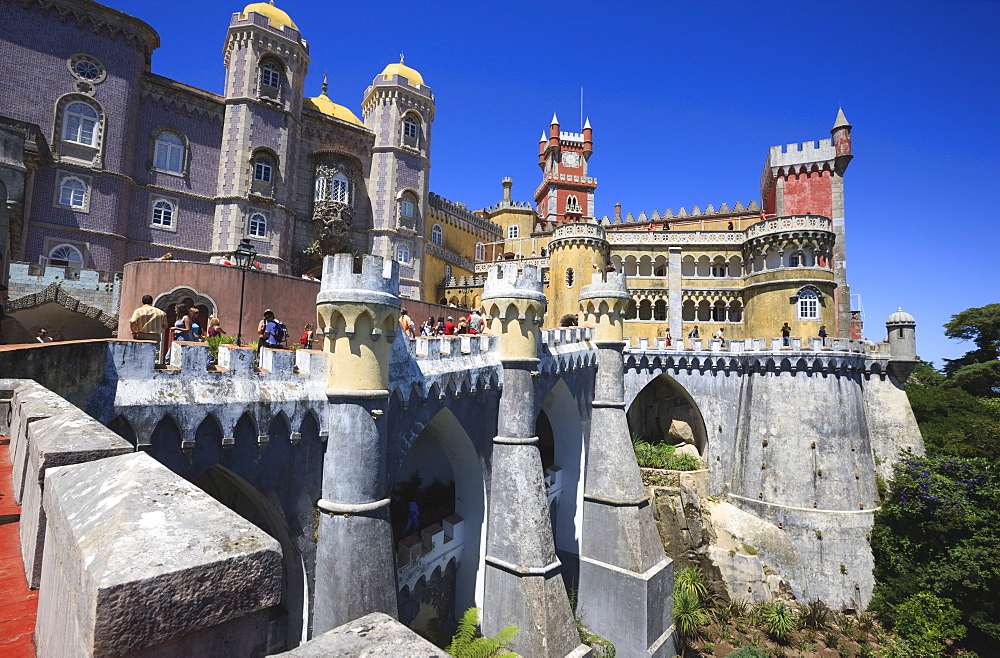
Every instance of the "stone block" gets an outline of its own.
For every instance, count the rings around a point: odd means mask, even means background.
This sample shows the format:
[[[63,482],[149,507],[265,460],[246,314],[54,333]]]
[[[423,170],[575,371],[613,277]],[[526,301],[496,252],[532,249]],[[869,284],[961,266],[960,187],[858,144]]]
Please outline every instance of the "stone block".
[[[385,656],[394,656],[412,658],[448,658],[447,653],[424,639],[393,618],[383,613],[373,613],[333,629],[290,651],[276,655],[288,658],[324,658],[328,657],[381,658]]]
[[[320,376],[325,380],[327,373],[327,354],[321,350],[315,350],[300,349],[295,351],[295,363],[299,373]]]
[[[210,356],[207,343],[180,341],[176,341],[171,344],[170,359],[170,365],[179,369],[193,374],[207,371]]]
[[[14,391],[29,380],[17,379],[0,379],[0,436],[10,436],[9,432],[10,428],[12,410],[11,405]],[[12,453],[8,452],[8,458],[12,458]]]
[[[22,558],[29,586],[34,590],[40,583],[43,549],[45,538],[45,511],[42,505],[45,473],[49,468],[80,463],[133,452],[134,448],[127,441],[82,412],[78,410],[39,420],[28,426],[27,463],[19,528]]]
[[[260,351],[260,369],[275,374],[292,374],[292,369],[294,357],[294,353],[290,350],[262,347]]]
[[[205,656],[225,645],[227,655],[262,655],[266,647],[266,609],[280,601],[283,557],[277,541],[144,453],[132,453],[47,471],[43,501],[48,520],[35,638],[39,655],[168,655]]]
[[[219,346],[219,352],[218,367],[237,374],[245,375],[253,373],[255,352],[251,347],[238,347],[234,345],[223,344]]]
[[[12,396],[10,450],[12,469],[12,483],[15,503],[21,504],[27,460],[28,426],[38,420],[71,411],[79,411],[79,409],[51,391],[33,381],[28,381],[15,390]]]

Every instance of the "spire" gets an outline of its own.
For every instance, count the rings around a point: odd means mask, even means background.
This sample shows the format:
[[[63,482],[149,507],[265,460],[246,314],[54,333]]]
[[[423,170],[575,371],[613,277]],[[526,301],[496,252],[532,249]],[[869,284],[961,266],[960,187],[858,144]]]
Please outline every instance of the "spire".
[[[592,127],[589,120],[589,117],[587,117],[586,121],[583,127],[585,129],[592,129]]]
[[[321,90],[321,95],[325,96],[327,95],[328,87],[328,78],[327,74],[324,74],[323,81],[322,85],[321,86],[322,92]]]
[[[547,137],[544,131],[542,131],[541,135],[540,142],[546,142],[548,138]]]
[[[404,64],[404,60],[405,58],[403,53],[400,53],[400,64]]]
[[[555,112],[554,112],[550,125],[558,125],[559,123],[558,119]]]
[[[850,129],[851,127],[841,107],[840,109],[839,107],[838,112],[833,129],[834,130],[845,127]]]

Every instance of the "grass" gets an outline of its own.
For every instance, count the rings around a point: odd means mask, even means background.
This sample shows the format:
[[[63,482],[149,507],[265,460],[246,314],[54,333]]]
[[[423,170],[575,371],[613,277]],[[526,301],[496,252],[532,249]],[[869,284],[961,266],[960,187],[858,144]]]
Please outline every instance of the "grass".
[[[684,471],[692,471],[701,469],[702,465],[698,459],[691,455],[676,453],[676,446],[662,443],[652,443],[639,439],[633,439],[633,447],[640,467]]]

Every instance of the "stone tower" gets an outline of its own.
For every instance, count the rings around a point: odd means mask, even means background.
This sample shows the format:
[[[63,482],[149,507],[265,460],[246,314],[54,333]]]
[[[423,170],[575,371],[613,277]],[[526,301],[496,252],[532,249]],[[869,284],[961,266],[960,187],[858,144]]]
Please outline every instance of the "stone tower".
[[[365,91],[363,109],[365,125],[376,134],[369,185],[369,194],[373,209],[373,228],[369,247],[370,253],[398,261],[400,268],[400,296],[421,299],[425,247],[423,239],[427,217],[430,161],[431,127],[435,115],[434,95],[417,71],[405,65],[402,56],[400,62],[388,65]]]
[[[620,654],[627,656],[673,656],[675,652],[672,606],[673,562],[666,556],[654,522],[651,499],[642,482],[633,451],[625,408],[623,353],[623,319],[630,298],[624,273],[599,272],[592,275],[590,284],[580,288],[579,303],[583,323],[595,327],[594,344],[599,352],[586,465],[583,526],[580,560],[579,604],[590,628],[613,643]]]
[[[365,255],[357,273],[352,254],[325,257],[321,291],[317,296],[317,334],[323,336],[323,348],[328,354],[328,409],[330,433],[324,463],[317,552],[314,627],[316,635],[375,611],[397,616],[397,600],[391,526],[389,518],[389,485],[386,474],[386,409],[390,343],[395,339],[400,303],[398,295],[398,266],[392,261]]]
[[[550,262],[550,278],[548,294],[549,304],[547,322],[548,326],[559,326],[561,319],[568,314],[576,314],[579,309],[579,296],[581,287],[587,283],[595,271],[603,272],[609,260],[609,247],[603,226],[593,223],[575,223],[559,224],[553,232],[548,246]]]
[[[761,180],[761,195],[765,213],[778,216],[808,214],[817,214],[832,218],[835,237],[833,252],[833,266],[837,287],[835,292],[836,320],[834,336],[852,338],[851,303],[846,271],[844,196],[843,178],[851,158],[851,126],[847,121],[843,111],[839,110],[831,133],[833,138],[771,147],[764,168]]]
[[[592,129],[588,118],[581,133],[562,132],[560,128],[557,116],[553,114],[548,138],[543,131],[539,146],[539,165],[543,171],[543,179],[535,194],[538,217],[545,222],[571,222],[594,217],[594,193],[598,179],[588,176],[588,163],[593,151]]]
[[[261,2],[252,4],[232,16],[224,51],[226,69],[224,126],[220,153],[212,248],[216,255],[232,252],[243,238],[251,239],[265,268],[284,271],[283,263],[288,261],[293,230],[292,198],[294,194],[298,132],[303,100],[303,86],[309,65],[308,45],[287,13],[270,4]]]
[[[539,331],[545,306],[540,269],[529,265],[520,273],[515,262],[491,267],[482,298],[491,333],[500,335],[500,357],[503,369],[503,383],[498,420],[498,435],[494,438],[485,575],[483,630],[490,637],[511,623],[520,629],[512,647],[522,655],[542,658],[564,656],[578,649],[580,644],[555,548],[544,483],[544,476],[535,425],[537,410],[534,379],[537,374]]]

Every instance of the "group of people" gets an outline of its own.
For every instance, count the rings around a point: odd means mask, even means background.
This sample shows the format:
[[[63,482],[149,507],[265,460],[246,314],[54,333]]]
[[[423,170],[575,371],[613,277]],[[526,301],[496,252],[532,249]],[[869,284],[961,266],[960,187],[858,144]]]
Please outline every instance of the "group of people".
[[[459,316],[457,323],[452,316],[429,317],[418,328],[404,307],[400,315],[399,323],[403,334],[412,339],[418,336],[426,337],[456,335],[472,335],[484,333],[485,323],[483,315],[479,309],[475,309],[467,316]]]

